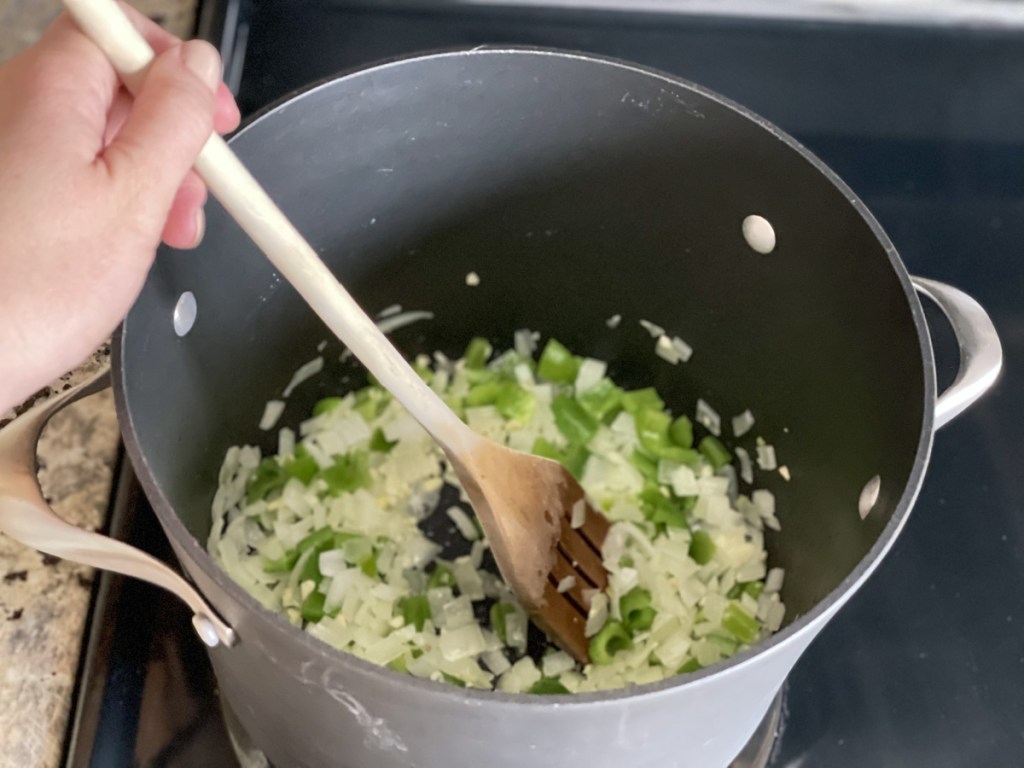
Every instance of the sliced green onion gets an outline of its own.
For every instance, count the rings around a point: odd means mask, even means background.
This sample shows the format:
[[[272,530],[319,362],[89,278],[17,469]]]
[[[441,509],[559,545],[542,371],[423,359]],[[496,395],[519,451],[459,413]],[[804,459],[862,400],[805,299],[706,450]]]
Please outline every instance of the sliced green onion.
[[[751,616],[736,602],[730,602],[723,613],[722,626],[739,641],[745,644],[753,643],[758,637],[762,627],[757,619]]]
[[[635,587],[620,598],[619,607],[624,623],[631,633],[650,629],[657,612],[652,606],[652,597],[649,591],[640,587]]]
[[[611,620],[606,623],[597,634],[592,637],[589,644],[589,654],[591,662],[597,665],[606,665],[612,663],[612,657],[620,651],[631,649],[633,645],[631,637],[628,631],[622,623],[618,621]]]

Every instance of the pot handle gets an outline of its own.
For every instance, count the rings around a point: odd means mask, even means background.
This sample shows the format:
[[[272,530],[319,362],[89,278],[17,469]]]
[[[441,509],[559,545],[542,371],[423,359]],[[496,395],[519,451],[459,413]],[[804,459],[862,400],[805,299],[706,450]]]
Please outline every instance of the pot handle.
[[[54,414],[73,402],[110,386],[109,365],[82,383],[35,406],[0,431],[0,531],[23,544],[54,556],[144,580],[173,593],[188,605],[193,612],[193,625],[201,640],[209,647],[234,645],[236,638],[234,631],[222,621],[194,588],[168,567],[149,555],[120,541],[73,526],[56,515],[44,500],[36,475],[37,443],[44,426]]]
[[[933,300],[943,312],[951,324],[959,345],[960,365],[955,380],[949,388],[937,397],[934,414],[934,428],[939,429],[968,408],[994,384],[1001,370],[1003,359],[1002,347],[995,328],[986,311],[969,295],[949,285],[912,275],[911,281],[917,291]]]

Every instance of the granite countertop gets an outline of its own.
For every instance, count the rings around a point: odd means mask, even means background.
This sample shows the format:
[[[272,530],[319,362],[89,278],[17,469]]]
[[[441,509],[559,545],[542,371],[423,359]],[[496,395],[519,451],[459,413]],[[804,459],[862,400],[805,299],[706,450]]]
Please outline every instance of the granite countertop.
[[[0,768],[50,768],[62,760],[70,709],[94,575],[91,569],[44,555],[20,545],[0,533]],[[78,402],[53,418],[45,430],[39,445],[40,480],[44,494],[58,514],[73,524],[94,529],[103,525],[107,513],[113,472],[117,454],[118,430],[110,390]],[[0,0],[0,62],[33,43],[59,11],[57,0]],[[178,35],[189,35],[193,25],[196,0],[129,0],[136,7]],[[102,348],[79,369],[43,390],[30,403],[72,385],[109,360],[109,347]],[[0,426],[16,414],[0,412]]]

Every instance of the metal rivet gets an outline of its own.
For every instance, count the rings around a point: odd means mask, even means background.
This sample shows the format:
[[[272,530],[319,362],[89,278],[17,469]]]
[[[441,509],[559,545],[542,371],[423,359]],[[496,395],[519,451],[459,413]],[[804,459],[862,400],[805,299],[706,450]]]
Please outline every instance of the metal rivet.
[[[880,494],[881,484],[880,476],[874,475],[866,484],[862,490],[859,498],[858,507],[859,514],[861,519],[865,519],[872,510],[877,502]]]
[[[749,247],[756,252],[765,255],[770,253],[776,248],[776,235],[773,227],[765,218],[759,215],[753,214],[747,216],[742,223],[742,233]]]
[[[213,648],[220,644],[220,640],[215,627],[208,617],[201,613],[193,615],[192,623],[195,630],[200,638],[208,647]]]
[[[197,314],[197,303],[194,294],[189,291],[185,291],[179,298],[175,306],[173,313],[173,324],[175,332],[179,337],[183,337],[189,333],[195,322]]]

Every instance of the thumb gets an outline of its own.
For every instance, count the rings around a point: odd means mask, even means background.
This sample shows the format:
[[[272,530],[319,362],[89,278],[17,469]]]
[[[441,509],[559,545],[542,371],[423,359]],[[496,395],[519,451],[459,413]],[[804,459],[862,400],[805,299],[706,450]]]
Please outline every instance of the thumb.
[[[212,132],[216,101],[216,90],[221,78],[219,54],[207,42],[194,40],[169,49],[155,58],[137,94],[129,116],[113,141],[104,149],[103,157],[120,199],[137,211],[146,227],[159,234],[180,184]]]

